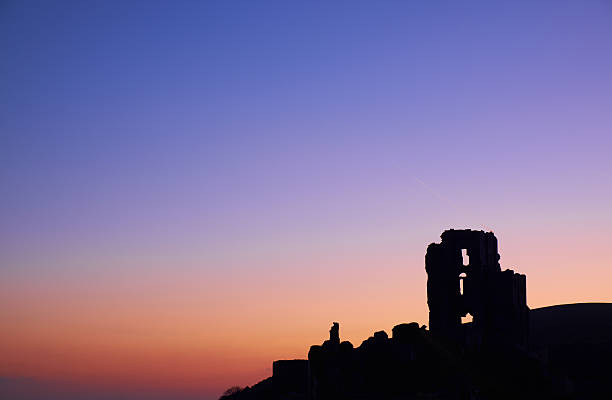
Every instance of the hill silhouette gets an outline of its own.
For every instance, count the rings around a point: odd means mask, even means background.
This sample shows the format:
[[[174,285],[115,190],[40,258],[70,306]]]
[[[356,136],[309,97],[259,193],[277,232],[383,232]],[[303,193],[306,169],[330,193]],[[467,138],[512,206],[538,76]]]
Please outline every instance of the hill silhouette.
[[[531,324],[530,329],[530,340],[535,345],[567,345],[573,343],[609,343],[612,337],[612,303],[573,303],[532,309],[530,313]]]
[[[580,394],[580,398],[598,398],[604,393],[611,394],[610,379],[612,375],[612,303],[578,303],[572,304],[558,305],[531,310],[530,340],[533,348],[540,353],[546,363],[552,370],[566,375],[573,386],[573,392]]]

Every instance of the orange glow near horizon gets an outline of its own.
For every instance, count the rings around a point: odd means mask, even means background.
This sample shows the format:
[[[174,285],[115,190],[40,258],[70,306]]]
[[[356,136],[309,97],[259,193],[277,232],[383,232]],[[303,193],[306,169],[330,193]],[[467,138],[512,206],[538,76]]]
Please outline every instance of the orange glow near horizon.
[[[467,7],[464,2],[190,1],[177,2],[121,1],[35,1],[0,1],[0,391],[13,384],[27,389],[39,381],[60,388],[94,387],[95,400],[214,400],[228,387],[252,385],[271,375],[273,360],[307,357],[310,346],[327,340],[332,322],[340,323],[340,338],[357,346],[380,329],[390,334],[396,324],[413,322],[428,325],[425,261],[427,246],[450,228],[494,231],[498,240],[501,266],[527,275],[527,304],[533,308],[574,302],[612,302],[612,95],[612,68],[610,2],[481,1]],[[48,396],[43,387],[27,400],[82,400],[85,396]],[[111,388],[124,389],[131,395],[97,394]]]
[[[123,276],[134,285],[115,284],[112,276],[97,281],[96,285],[83,286],[69,282],[52,286],[48,277],[3,287],[1,317],[6,322],[0,335],[0,351],[3,355],[0,376],[27,376],[41,379],[124,388],[153,388],[189,393],[205,390],[219,393],[231,385],[251,385],[271,374],[271,362],[276,359],[306,358],[309,346],[326,340],[331,321],[340,321],[342,340],[350,340],[356,347],[376,330],[390,331],[395,324],[414,321],[427,325],[426,293],[422,254],[407,255],[415,264],[421,259],[421,265],[411,268],[394,252],[363,250],[339,258],[321,253],[317,261],[319,268],[303,270],[298,274],[288,271],[242,277],[218,276],[208,281],[194,269],[190,275],[169,277],[160,270],[140,279]],[[554,304],[587,301],[612,301],[605,285],[612,277],[603,252],[594,251],[604,245],[605,237],[573,244],[542,240],[533,249],[521,242],[500,237],[502,265],[527,274],[529,304],[532,308]],[[572,266],[579,254],[581,262],[589,263],[591,276],[587,279],[576,280],[581,271]],[[562,254],[551,251],[558,245],[568,245]],[[282,264],[290,260],[283,259],[276,262]],[[512,250],[521,247],[521,254]]]

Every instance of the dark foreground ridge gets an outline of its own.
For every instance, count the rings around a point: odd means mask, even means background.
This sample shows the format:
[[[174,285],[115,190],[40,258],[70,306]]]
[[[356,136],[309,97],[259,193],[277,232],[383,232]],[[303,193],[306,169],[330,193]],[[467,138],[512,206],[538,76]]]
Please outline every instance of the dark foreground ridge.
[[[340,325],[335,321],[324,344],[311,346],[307,360],[281,360],[273,362],[273,376],[251,387],[231,389],[221,398],[225,400],[293,399],[298,400],[356,399],[593,399],[612,398],[612,304],[602,303],[561,305],[530,310],[526,303],[526,277],[511,270],[501,270],[496,238],[492,232],[465,230],[447,230],[441,236],[441,243],[430,243],[425,257],[429,314],[429,329],[414,322],[395,326],[390,337],[383,331],[378,331],[356,348],[349,342],[340,340]],[[474,318],[469,324],[460,322],[468,313]]]

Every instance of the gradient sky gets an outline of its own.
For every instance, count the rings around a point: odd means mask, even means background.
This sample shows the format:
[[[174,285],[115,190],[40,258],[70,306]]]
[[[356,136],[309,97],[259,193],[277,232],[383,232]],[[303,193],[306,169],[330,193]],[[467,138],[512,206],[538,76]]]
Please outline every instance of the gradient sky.
[[[375,331],[413,320],[427,324],[425,250],[448,227],[493,230],[499,239],[502,266],[526,273],[530,307],[584,301],[612,301],[612,3],[605,1],[422,2],[179,1],[12,1],[0,3],[0,392],[31,399],[215,399],[230,385],[250,385],[270,375],[273,359],[306,357],[309,346],[324,341],[332,321],[339,321],[341,337],[358,345]]]

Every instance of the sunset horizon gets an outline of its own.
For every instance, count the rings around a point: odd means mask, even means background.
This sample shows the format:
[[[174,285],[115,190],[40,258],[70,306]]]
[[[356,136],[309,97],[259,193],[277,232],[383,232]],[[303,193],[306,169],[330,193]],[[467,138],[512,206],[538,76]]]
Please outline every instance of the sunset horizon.
[[[249,387],[272,375],[273,360],[307,359],[310,347],[327,341],[331,324],[339,321],[342,339],[357,346],[378,331],[390,333],[395,325],[412,322],[429,326],[426,251],[448,229],[493,232],[499,241],[500,266],[526,275],[526,299],[529,309],[572,303],[612,303],[612,256],[608,250],[612,232],[612,5],[598,1],[520,1],[509,4],[433,2],[226,2],[218,1],[148,2],[8,1],[0,6],[0,147],[3,196],[0,212],[0,395],[10,393],[11,399],[180,400],[217,400],[230,386]]]

